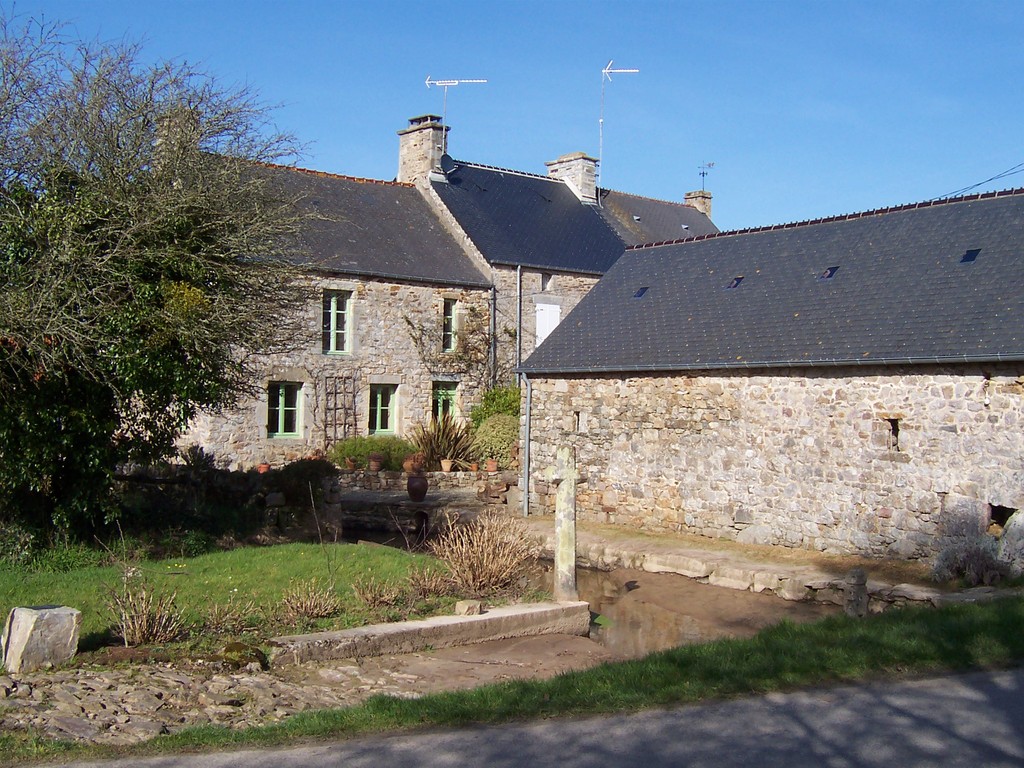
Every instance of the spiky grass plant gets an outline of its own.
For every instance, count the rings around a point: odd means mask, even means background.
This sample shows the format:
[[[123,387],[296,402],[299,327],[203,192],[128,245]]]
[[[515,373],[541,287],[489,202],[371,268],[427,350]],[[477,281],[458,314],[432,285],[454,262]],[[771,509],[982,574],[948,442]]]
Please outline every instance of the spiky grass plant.
[[[342,605],[334,588],[329,585],[321,585],[316,578],[293,583],[281,598],[281,610],[283,618],[287,621],[293,623],[333,617],[341,611]]]
[[[475,458],[474,453],[472,427],[449,414],[443,414],[440,419],[433,420],[428,424],[419,424],[413,430],[412,441],[418,451],[424,454],[427,468],[434,471],[439,469],[441,459],[451,459],[457,467],[466,468]]]

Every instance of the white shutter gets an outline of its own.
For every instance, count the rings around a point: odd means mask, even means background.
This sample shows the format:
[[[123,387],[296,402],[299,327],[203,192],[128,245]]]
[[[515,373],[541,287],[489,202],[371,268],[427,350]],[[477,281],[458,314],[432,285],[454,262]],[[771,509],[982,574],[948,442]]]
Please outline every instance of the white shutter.
[[[536,304],[536,342],[535,347],[541,344],[560,322],[560,305],[554,304]]]

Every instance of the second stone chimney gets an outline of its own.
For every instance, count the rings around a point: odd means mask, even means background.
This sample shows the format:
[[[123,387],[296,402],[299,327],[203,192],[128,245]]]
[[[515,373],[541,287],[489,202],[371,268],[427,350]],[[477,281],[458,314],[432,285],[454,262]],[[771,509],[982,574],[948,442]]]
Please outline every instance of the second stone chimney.
[[[583,203],[597,204],[596,175],[598,160],[581,152],[576,152],[560,156],[557,160],[546,163],[549,177],[563,180]]]
[[[685,193],[684,200],[685,204],[695,208],[710,219],[711,215],[712,200],[712,196],[710,192],[705,190],[698,190]]]
[[[435,115],[424,115],[410,118],[408,127],[398,132],[399,138],[399,163],[397,181],[413,183],[425,181],[431,171],[439,168],[441,157],[445,150],[448,127],[442,124],[442,117]]]

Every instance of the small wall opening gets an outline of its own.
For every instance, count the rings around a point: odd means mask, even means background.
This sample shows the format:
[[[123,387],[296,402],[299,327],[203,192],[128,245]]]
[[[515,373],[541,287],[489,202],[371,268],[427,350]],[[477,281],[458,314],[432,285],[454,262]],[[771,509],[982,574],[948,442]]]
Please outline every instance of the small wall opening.
[[[999,537],[1009,520],[1018,510],[1005,506],[989,504],[989,525],[988,532],[993,535]]]
[[[889,449],[895,451],[900,451],[899,437],[900,429],[900,420],[897,418],[887,418],[884,420],[888,423],[890,431],[889,438]]]

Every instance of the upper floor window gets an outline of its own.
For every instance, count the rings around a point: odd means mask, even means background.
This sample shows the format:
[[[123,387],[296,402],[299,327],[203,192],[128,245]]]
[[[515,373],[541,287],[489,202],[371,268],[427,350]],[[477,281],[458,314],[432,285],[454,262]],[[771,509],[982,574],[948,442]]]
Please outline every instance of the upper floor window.
[[[442,331],[442,352],[451,352],[455,350],[456,346],[456,327],[455,318],[457,301],[454,299],[444,299],[443,306]]]
[[[368,430],[370,434],[395,432],[395,408],[397,404],[397,386],[388,384],[378,384],[370,386],[370,400]]]
[[[550,291],[554,289],[554,275],[550,273],[541,273],[541,291],[544,292]]]
[[[342,291],[326,290],[323,297],[322,330],[322,350],[324,354],[346,354],[350,352],[351,332],[351,311],[352,293],[348,291]]]
[[[301,397],[302,385],[297,383],[271,382],[268,386],[268,405],[267,436],[271,438],[280,437],[299,437],[301,432]]]

